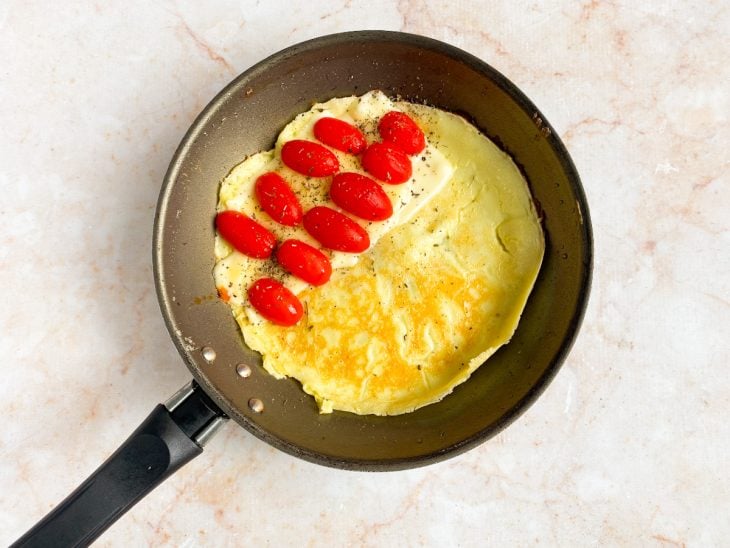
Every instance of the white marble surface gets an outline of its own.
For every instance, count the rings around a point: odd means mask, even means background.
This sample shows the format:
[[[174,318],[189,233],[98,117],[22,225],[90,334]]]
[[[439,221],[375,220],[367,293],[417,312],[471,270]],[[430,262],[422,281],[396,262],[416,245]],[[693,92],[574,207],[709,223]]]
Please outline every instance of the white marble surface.
[[[153,212],[163,173],[182,134],[205,103],[234,76],[268,54],[304,39],[337,31],[372,28],[410,31],[448,41],[481,57],[508,76],[534,100],[566,142],[582,176],[594,219],[596,258],[593,293],[582,332],[563,369],[538,403],[504,433],[465,455],[425,468],[390,475],[342,472],[302,462],[273,449],[230,423],[200,457],[146,498],[99,540],[99,546],[509,546],[516,545],[727,546],[729,542],[730,386],[730,222],[729,218],[730,5],[722,1],[479,2],[475,1],[312,1],[290,9],[285,2],[25,2],[6,0],[0,3],[0,333],[3,355],[0,413],[4,420],[0,444],[0,546],[15,539],[90,473],[154,406],[190,378],[165,330],[154,294],[150,255]]]

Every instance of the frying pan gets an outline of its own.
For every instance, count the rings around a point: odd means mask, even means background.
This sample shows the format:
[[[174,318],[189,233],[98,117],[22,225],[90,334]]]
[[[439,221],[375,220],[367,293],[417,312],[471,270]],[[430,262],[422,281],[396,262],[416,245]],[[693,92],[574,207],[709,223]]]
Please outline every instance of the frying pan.
[[[419,36],[393,32],[367,31],[327,35],[280,51],[241,74],[212,100],[182,139],[163,182],[154,223],[154,275],[161,310],[173,341],[195,380],[163,405],[158,405],[149,417],[99,469],[15,545],[84,545],[92,541],[144,495],[200,452],[205,441],[229,417],[260,439],[298,458],[343,469],[380,471],[405,469],[436,462],[470,449],[504,429],[533,403],[557,372],[576,336],[588,298],[592,265],[592,240],[589,212],[577,172],[558,136],[535,106],[506,78],[476,57],[447,44]],[[544,221],[547,254],[514,338],[443,401],[403,415],[389,417],[363,416],[342,412],[320,415],[314,400],[293,380],[276,380],[261,368],[261,355],[247,348],[228,306],[217,298],[213,277],[214,219],[219,182],[247,155],[272,147],[277,134],[295,115],[309,109],[314,102],[379,89],[389,95],[428,104],[463,115],[511,155],[526,177]]]

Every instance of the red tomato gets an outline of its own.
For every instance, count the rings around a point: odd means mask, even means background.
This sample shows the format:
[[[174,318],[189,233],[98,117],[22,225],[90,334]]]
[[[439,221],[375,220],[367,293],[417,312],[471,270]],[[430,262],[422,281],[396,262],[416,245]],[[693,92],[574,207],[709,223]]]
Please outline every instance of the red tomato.
[[[318,177],[322,177],[334,174],[339,170],[339,163],[335,154],[325,147],[315,142],[304,140],[293,140],[285,143],[281,150],[281,157],[284,164],[295,171],[307,176]]]
[[[222,286],[218,287],[217,288],[217,289],[219,296],[224,302],[228,302],[230,300],[230,296],[226,288]]]
[[[342,120],[330,117],[325,117],[319,119],[315,124],[313,129],[315,137],[320,141],[331,147],[344,152],[356,155],[361,153],[366,147],[366,141],[361,131],[354,126]]]
[[[390,111],[383,116],[378,125],[379,132],[383,141],[391,143],[410,155],[416,154],[422,151],[425,147],[425,136],[414,120],[404,113],[396,111]]]
[[[391,217],[393,210],[389,197],[380,185],[372,179],[358,173],[342,172],[334,176],[330,188],[330,196],[333,202],[343,209],[363,219],[374,221],[381,221]]]
[[[264,211],[279,223],[288,226],[294,226],[300,223],[303,215],[301,206],[296,196],[284,179],[278,174],[273,172],[269,172],[259,176],[255,184],[255,192],[259,202]]]
[[[345,215],[325,206],[317,206],[306,212],[303,219],[303,226],[311,235],[325,247],[330,249],[353,253],[358,253],[366,250],[370,244],[368,233],[357,223]]]
[[[218,232],[229,244],[242,253],[253,258],[265,259],[270,256],[276,243],[276,238],[269,230],[242,213],[231,210],[217,213],[215,221]]]
[[[262,316],[274,323],[284,326],[291,326],[297,323],[303,314],[302,304],[296,296],[279,282],[270,278],[260,278],[248,290],[248,297],[251,304]]]
[[[327,282],[331,275],[332,270],[330,262],[327,256],[317,249],[301,241],[294,239],[288,239],[281,244],[277,249],[276,254],[276,259],[283,268],[293,275],[313,285],[318,286]]]
[[[365,151],[362,158],[362,164],[366,171],[378,179],[390,184],[401,184],[408,180],[412,174],[412,167],[411,162],[407,155],[400,149],[388,143],[372,143]]]

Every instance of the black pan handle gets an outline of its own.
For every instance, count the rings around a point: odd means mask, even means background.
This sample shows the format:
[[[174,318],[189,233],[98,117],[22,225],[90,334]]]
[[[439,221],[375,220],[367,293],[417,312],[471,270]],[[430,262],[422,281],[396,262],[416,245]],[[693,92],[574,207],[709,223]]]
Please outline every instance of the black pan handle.
[[[177,393],[164,405],[157,405],[153,411],[122,445],[82,484],[27,533],[14,543],[13,547],[68,547],[87,546],[143,497],[185,464],[203,452],[202,446],[227,418],[196,383],[192,382]]]

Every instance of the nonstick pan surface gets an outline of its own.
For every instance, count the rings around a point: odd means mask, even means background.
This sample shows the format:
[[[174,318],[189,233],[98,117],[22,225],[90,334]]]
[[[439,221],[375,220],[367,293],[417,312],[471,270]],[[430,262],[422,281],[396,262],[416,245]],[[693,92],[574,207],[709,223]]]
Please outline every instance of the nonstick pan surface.
[[[533,403],[554,376],[574,341],[587,302],[592,269],[592,243],[590,219],[580,180],[566,150],[542,114],[512,83],[479,59],[452,46],[423,37],[395,32],[367,31],[326,36],[282,50],[240,75],[205,108],[183,139],[172,160],[161,191],[154,226],[154,272],[161,309],[171,336],[196,381],[165,404],[159,405],[107,461],[13,546],[83,546],[91,542],[149,491],[195,456],[226,415],[266,442],[293,455],[320,464],[353,470],[396,470],[428,464],[465,451],[501,431]],[[425,103],[465,116],[513,157],[525,174],[542,215],[547,250],[538,279],[513,339],[444,400],[407,414],[389,417],[361,416],[339,411],[324,416],[294,380],[275,380],[261,368],[261,356],[247,348],[227,304],[218,299],[213,277],[214,222],[219,184],[235,165],[252,153],[271,148],[278,133],[296,115],[309,109],[313,103],[336,97],[361,94],[377,88],[392,96]]]
[[[301,458],[342,469],[391,470],[423,465],[459,453],[487,439],[509,424],[536,399],[557,371],[571,345],[583,315],[589,289],[592,260],[591,224],[580,180],[566,150],[541,113],[514,85],[484,62],[452,46],[426,38],[402,33],[369,31],[330,35],[294,46],[268,58],[239,76],[208,105],[183,139],[166,176],[156,218],[154,260],[159,301],[171,335],[195,379],[230,417],[264,441]],[[341,412],[321,416],[313,399],[293,380],[276,380],[262,369],[260,356],[246,347],[228,306],[217,298],[212,272],[215,206],[220,181],[247,155],[271,148],[278,133],[296,114],[308,110],[314,102],[366,92],[377,88],[389,95],[428,104],[464,115],[512,156],[525,173],[543,215],[547,246],[540,275],[514,338],[467,381],[440,402],[403,415],[388,417],[362,416]],[[252,375],[243,379],[237,372],[237,367],[249,367]],[[252,410],[252,398],[264,404],[262,413]],[[214,351],[216,360],[207,361],[202,353]]]

